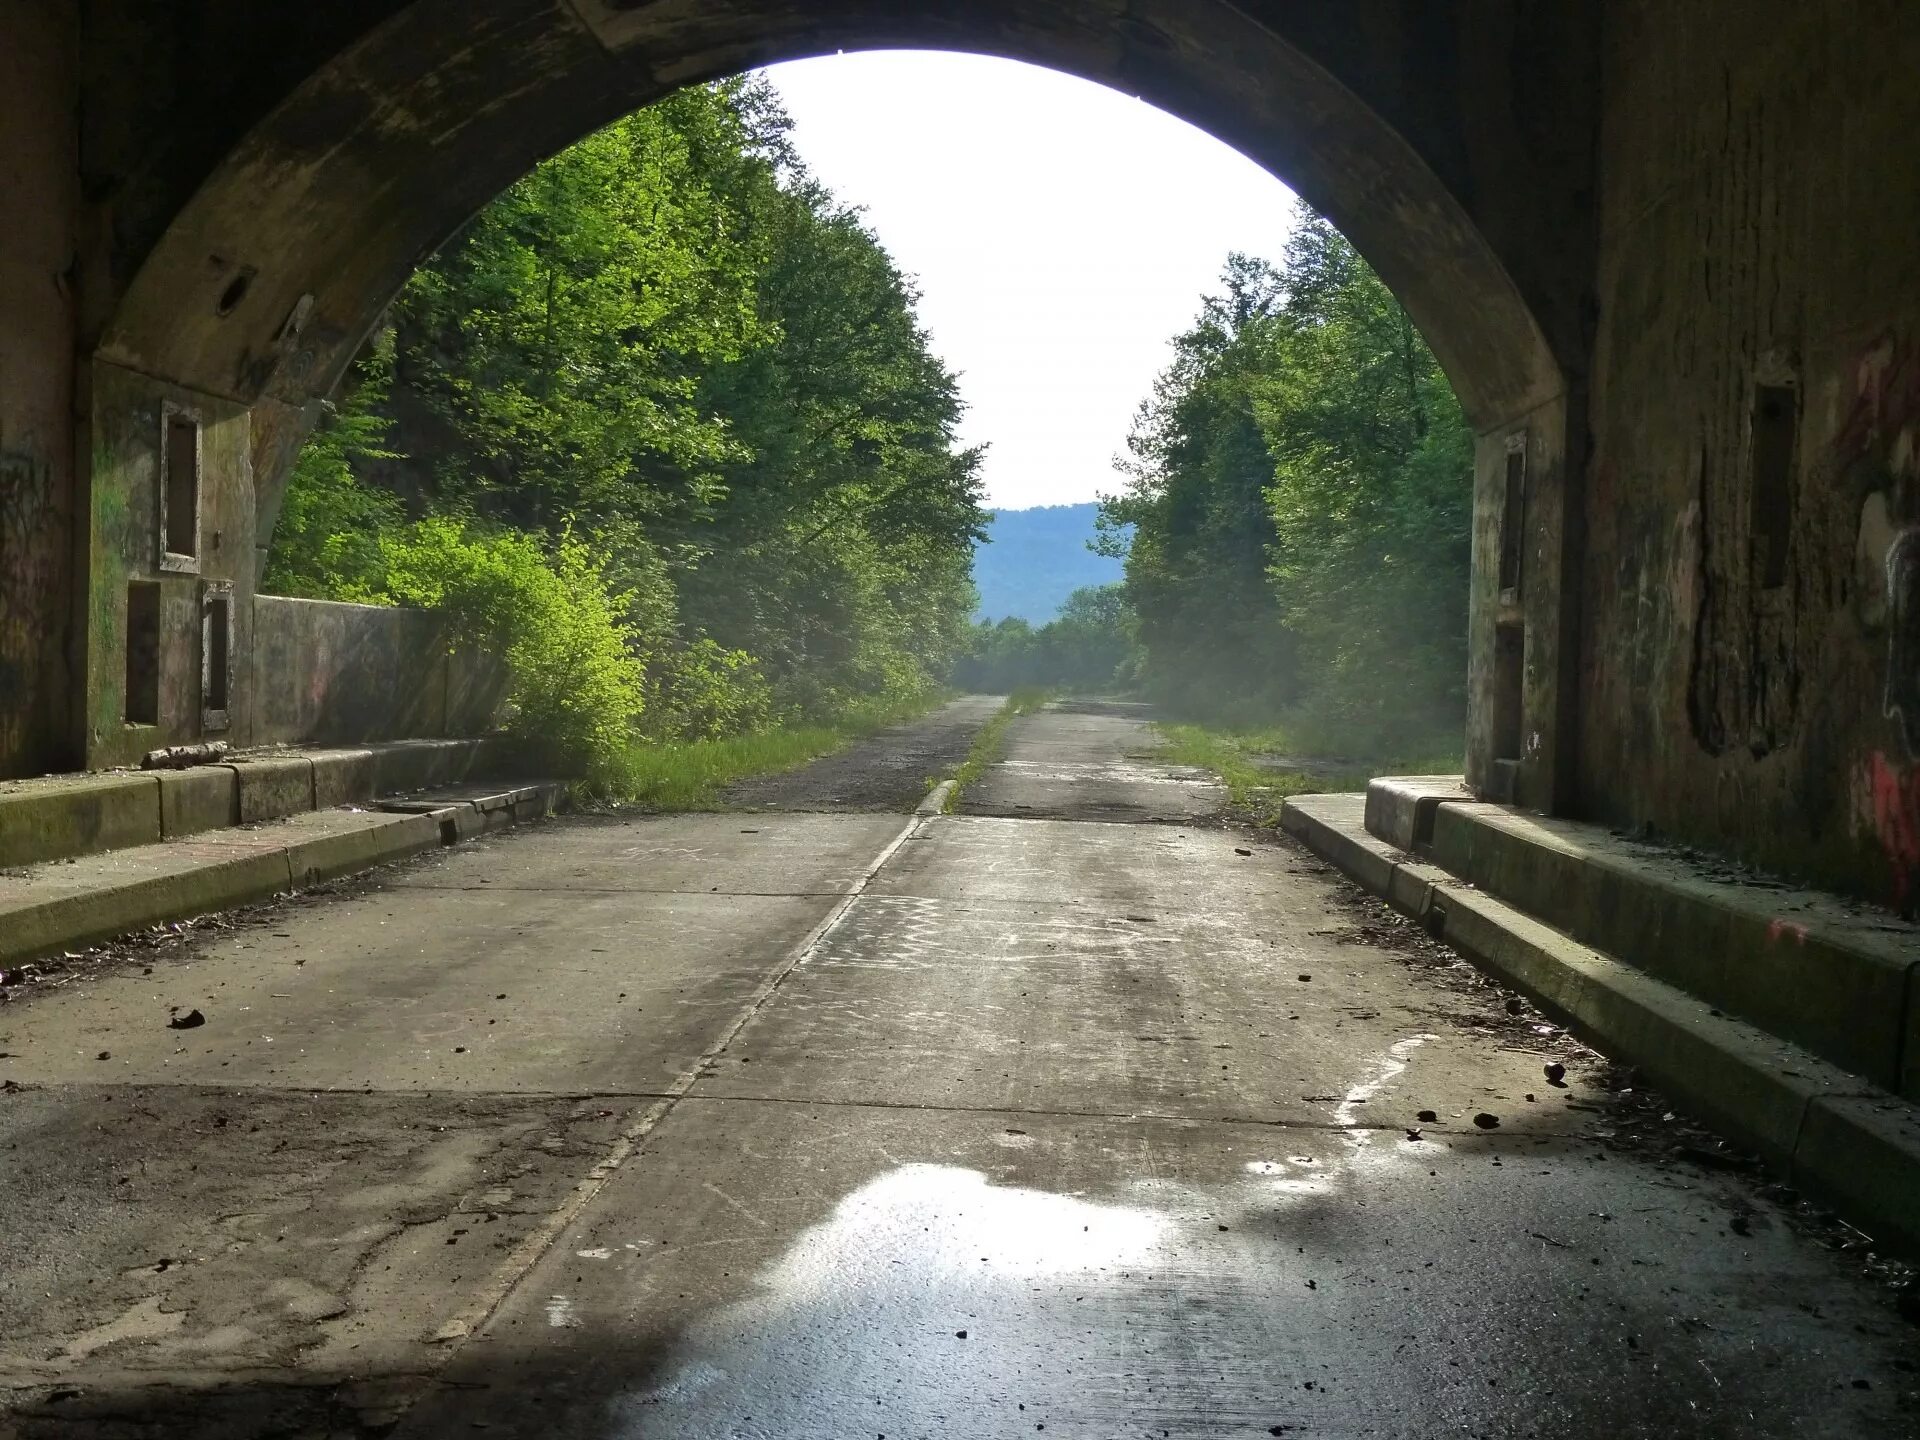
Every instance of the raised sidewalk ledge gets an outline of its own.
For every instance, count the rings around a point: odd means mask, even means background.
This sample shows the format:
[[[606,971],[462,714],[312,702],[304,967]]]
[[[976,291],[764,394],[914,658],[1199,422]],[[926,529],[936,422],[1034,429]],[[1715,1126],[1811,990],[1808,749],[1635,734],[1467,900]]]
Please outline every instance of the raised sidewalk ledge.
[[[135,846],[0,872],[0,964],[87,944],[151,925],[262,900],[505,825],[550,814],[563,794],[558,782],[460,787],[397,803],[398,810],[332,809],[212,831],[194,837]]]
[[[1630,840],[1594,824],[1538,817],[1501,805],[1476,803],[1449,778],[1413,777],[1376,780],[1369,791],[1366,820],[1369,833],[1425,859],[1561,932],[1743,1018],[1889,1090],[1920,1100],[1920,928],[1867,905],[1770,880],[1691,852]]]
[[[417,739],[342,748],[266,750],[240,753],[220,762],[178,770],[125,770],[0,782],[0,869],[139,846],[227,827],[370,800],[377,796],[444,785],[491,773],[512,760],[510,743],[491,737],[479,739]]]
[[[1781,916],[1787,900],[1809,907],[1785,912],[1817,938],[1810,953],[1789,933],[1790,956],[1824,955],[1858,939],[1872,944],[1852,951],[1890,963],[1916,946],[1913,928],[1851,910],[1830,897],[1775,889],[1753,896],[1689,870],[1689,862],[1642,847],[1598,844],[1591,827],[1571,827],[1441,793],[1444,777],[1423,777],[1401,797],[1301,796],[1285,802],[1281,826],[1366,887],[1614,1054],[1629,1061],[1707,1121],[1756,1150],[1802,1189],[1825,1197],[1860,1228],[1909,1254],[1920,1254],[1920,1108],[1864,1074],[1727,1012],[1752,1009],[1690,993],[1629,956],[1584,942],[1493,889],[1369,832],[1367,820],[1399,817],[1397,834],[1415,840],[1421,799],[1430,799],[1428,840],[1416,842],[1443,863],[1447,855],[1540,900],[1556,914],[1592,919],[1607,905],[1640,913],[1621,917],[1616,933],[1650,943],[1657,958],[1691,946],[1717,945],[1723,980],[1738,975],[1736,947],[1752,939],[1755,912]],[[1884,1032],[1876,992],[1845,997],[1848,980],[1811,967],[1781,973],[1748,959],[1772,984],[1788,973],[1835,1011],[1846,1000],[1862,1027]],[[1722,921],[1659,918],[1717,906]],[[1786,950],[1763,923],[1761,941]],[[1588,893],[1544,894],[1554,885]]]

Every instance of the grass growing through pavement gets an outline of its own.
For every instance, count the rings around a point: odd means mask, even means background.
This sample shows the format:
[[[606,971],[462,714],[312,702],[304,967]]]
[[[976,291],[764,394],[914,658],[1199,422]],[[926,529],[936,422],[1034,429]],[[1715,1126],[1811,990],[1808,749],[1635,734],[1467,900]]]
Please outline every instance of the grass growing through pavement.
[[[1001,708],[976,735],[965,759],[955,772],[953,786],[942,805],[944,813],[953,813],[964,790],[998,759],[1004,747],[1006,731],[1016,717],[1040,710],[1049,698],[1049,691],[1037,688],[1022,688],[1013,691]]]
[[[1231,805],[1261,826],[1277,826],[1284,800],[1291,795],[1364,790],[1372,775],[1386,773],[1458,773],[1460,757],[1424,757],[1415,760],[1327,761],[1323,766],[1277,769],[1261,763],[1261,758],[1297,753],[1281,730],[1219,731],[1192,724],[1156,722],[1155,727],[1167,743],[1157,758],[1213,770],[1227,787]]]
[[[623,800],[652,811],[688,811],[719,808],[719,790],[737,780],[790,769],[841,749],[860,738],[895,723],[918,717],[947,697],[933,693],[909,701],[869,702],[850,708],[831,724],[795,725],[721,738],[631,746],[620,768],[614,787]]]

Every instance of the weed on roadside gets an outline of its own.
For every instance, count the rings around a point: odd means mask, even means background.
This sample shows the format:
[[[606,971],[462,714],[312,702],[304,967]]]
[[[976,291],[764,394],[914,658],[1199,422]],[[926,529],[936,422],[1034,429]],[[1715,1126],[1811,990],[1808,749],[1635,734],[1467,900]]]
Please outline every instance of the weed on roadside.
[[[953,813],[964,790],[999,759],[1004,747],[1006,733],[1014,718],[1041,710],[1051,697],[1051,691],[1035,688],[1022,688],[1014,691],[995,715],[976,735],[966,758],[955,772],[953,785],[944,802],[943,813]]]

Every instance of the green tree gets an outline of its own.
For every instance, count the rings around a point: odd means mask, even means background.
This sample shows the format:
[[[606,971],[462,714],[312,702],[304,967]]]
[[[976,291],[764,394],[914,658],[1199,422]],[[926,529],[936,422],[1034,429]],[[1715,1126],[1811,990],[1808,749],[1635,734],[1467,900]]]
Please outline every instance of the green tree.
[[[740,80],[682,91],[556,155],[494,201],[415,274],[296,467],[270,565],[271,583],[298,594],[449,605],[514,659],[522,715],[547,715],[572,749],[603,754],[616,736],[696,736],[755,728],[786,715],[827,713],[868,698],[906,699],[936,686],[967,639],[971,544],[980,527],[978,454],[957,446],[958,391],[914,317],[915,293],[860,218],[805,175],[787,141],[789,123],[764,83]],[[565,674],[506,613],[517,603],[544,614],[555,637],[575,646],[581,674],[578,713],[560,692]],[[607,636],[633,669],[609,665]]]
[[[1208,298],[1135,424],[1122,492],[1103,501],[1103,526],[1133,525],[1124,586],[1136,614],[1148,688],[1214,719],[1254,725],[1289,718],[1304,737],[1331,748],[1384,750],[1452,743],[1464,716],[1466,590],[1470,553],[1471,437],[1453,394],[1407,314],[1336,230],[1315,216],[1298,227],[1277,267],[1239,255],[1229,259],[1222,294]]]

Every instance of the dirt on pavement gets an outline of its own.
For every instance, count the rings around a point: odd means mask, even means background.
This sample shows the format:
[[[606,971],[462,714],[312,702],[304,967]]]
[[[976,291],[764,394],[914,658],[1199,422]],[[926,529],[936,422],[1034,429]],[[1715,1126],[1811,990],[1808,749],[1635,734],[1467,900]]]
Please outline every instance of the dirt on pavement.
[[[976,734],[1002,708],[1003,696],[967,695],[950,702],[920,718],[889,727],[796,770],[740,781],[723,791],[723,803],[730,807],[777,811],[829,811],[910,812],[934,784],[951,776],[966,756]]]

